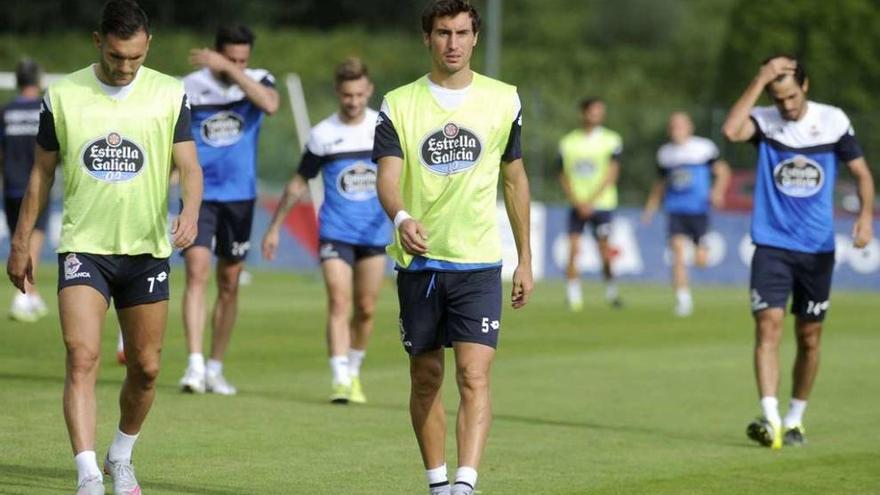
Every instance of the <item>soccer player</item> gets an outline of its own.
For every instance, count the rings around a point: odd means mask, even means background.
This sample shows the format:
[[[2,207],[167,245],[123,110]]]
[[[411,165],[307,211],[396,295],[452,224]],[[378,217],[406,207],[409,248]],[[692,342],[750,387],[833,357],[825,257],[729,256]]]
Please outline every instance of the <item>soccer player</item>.
[[[757,146],[758,156],[751,233],[756,248],[751,263],[751,305],[756,327],[754,356],[757,384],[763,416],[748,426],[747,435],[762,445],[776,449],[784,445],[803,445],[806,440],[802,419],[817,372],[822,324],[829,306],[832,273],[834,266],[833,194],[835,178],[840,164],[845,164],[856,179],[861,208],[852,231],[854,247],[865,247],[872,238],[872,212],[874,193],[872,176],[848,118],[841,109],[807,100],[809,82],[803,61],[789,56],[778,56],[765,62],[742,95],[730,110],[723,126],[723,134],[732,142],[751,142]],[[790,292],[793,296],[790,311],[794,314],[797,349],[793,372],[792,396],[788,412],[783,421],[778,410],[779,343],[782,336],[785,306]],[[766,93],[775,105],[764,107],[755,106],[762,93]]]
[[[371,160],[377,112],[366,106],[374,90],[366,65],[358,58],[349,58],[335,69],[335,85],[340,109],[312,129],[299,168],[288,183],[263,240],[263,256],[272,260],[278,247],[280,228],[291,207],[307,193],[307,181],[321,173],[324,187],[324,200],[319,213],[320,260],[327,291],[328,303],[327,339],[332,381],[331,401],[337,403],[366,403],[360,379],[360,368],[365,356],[367,343],[373,329],[373,316],[386,265],[385,248],[391,238],[391,224],[383,211],[376,194],[377,167]],[[354,311],[350,317],[353,301]]]
[[[22,59],[16,67],[16,82],[18,95],[4,107],[0,108],[0,166],[2,170],[4,205],[8,228],[10,233],[15,231],[22,200],[26,190],[29,176],[34,162],[34,152],[39,123],[41,92],[40,84],[41,70],[38,64],[30,59]],[[48,313],[48,309],[35,286],[25,280],[25,293],[15,294],[9,314],[12,319],[24,322],[34,322]],[[41,214],[31,235],[29,247],[31,257],[36,271],[45,236],[48,214],[47,210]]]
[[[690,116],[683,112],[675,112],[669,117],[668,130],[670,141],[662,146],[657,152],[658,175],[647,200],[642,220],[644,224],[650,223],[662,200],[663,208],[668,215],[668,235],[672,258],[673,287],[676,294],[675,314],[682,317],[691,315],[693,308],[693,299],[688,285],[687,270],[685,263],[685,251],[688,243],[692,243],[695,249],[694,262],[701,269],[707,265],[708,251],[703,239],[708,230],[710,207],[719,208],[723,207],[724,193],[729,185],[730,171],[726,162],[720,159],[716,145],[709,139],[693,135],[694,126]]]
[[[98,31],[93,34],[99,61],[52,84],[43,99],[34,165],[22,206],[7,268],[10,279],[20,291],[35,277],[27,243],[37,220],[46,205],[56,166],[63,164],[64,192],[62,228],[58,254],[58,297],[62,336],[67,350],[63,408],[78,473],[78,495],[99,495],[104,493],[102,473],[97,464],[95,448],[97,406],[95,392],[102,327],[109,304],[113,301],[125,339],[127,373],[119,397],[121,416],[116,434],[104,459],[104,473],[111,475],[115,494],[137,495],[141,493],[131,460],[132,450],[154,398],[163,336],[166,328],[170,272],[168,259],[172,251],[168,227],[168,180],[173,161],[181,171],[183,186],[183,210],[173,224],[170,238],[176,248],[186,247],[195,239],[202,186],[201,173],[189,125],[189,112],[183,86],[178,80],[143,66],[151,41],[147,15],[133,0],[109,0],[104,6]]]
[[[410,358],[410,414],[432,494],[472,494],[491,419],[489,377],[501,326],[501,247],[495,211],[499,173],[502,177],[505,202],[520,259],[513,275],[512,306],[516,309],[525,306],[533,287],[529,241],[529,189],[520,147],[521,104],[515,87],[473,72],[469,63],[478,38],[481,17],[467,0],[435,0],[426,7],[422,17],[423,41],[432,58],[431,73],[386,94],[378,119],[373,157],[379,165],[379,199],[395,226],[395,239],[388,249],[397,266],[401,341]],[[446,424],[440,392],[444,373],[444,347],[453,347],[460,400],[457,420],[458,467],[454,484],[450,489],[446,471],[445,454]]]
[[[614,307],[622,307],[622,302],[612,271],[612,249],[609,242],[613,212],[617,206],[617,184],[622,150],[622,140],[619,134],[604,127],[606,108],[604,101],[599,98],[586,98],[580,104],[582,127],[566,134],[559,143],[560,184],[571,206],[568,225],[570,251],[566,273],[567,279],[567,302],[571,311],[581,311],[583,303],[582,292],[576,260],[580,251],[581,235],[586,224],[590,223],[592,234],[596,240],[602,263],[602,275],[606,285],[606,300]]]
[[[183,391],[196,393],[211,392],[223,395],[235,395],[236,389],[223,376],[223,361],[237,316],[239,281],[249,249],[256,194],[257,147],[260,128],[265,114],[274,114],[279,108],[279,98],[274,78],[267,70],[247,68],[255,38],[251,30],[239,23],[219,28],[216,34],[214,49],[193,49],[189,61],[201,69],[187,76],[183,81],[192,107],[192,127],[205,180],[205,192],[199,218],[199,234],[193,245],[185,251],[186,283],[182,310],[189,358],[187,368],[179,384]],[[212,250],[217,257],[216,275],[217,295],[211,320],[212,342],[210,358],[206,365],[202,350],[206,316],[205,293],[211,277]]]

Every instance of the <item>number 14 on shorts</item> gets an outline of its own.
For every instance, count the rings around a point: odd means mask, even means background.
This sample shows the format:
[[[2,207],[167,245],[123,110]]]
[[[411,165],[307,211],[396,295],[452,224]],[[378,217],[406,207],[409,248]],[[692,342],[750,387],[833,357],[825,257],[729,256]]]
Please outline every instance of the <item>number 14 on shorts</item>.
[[[500,328],[500,324],[499,320],[492,320],[488,317],[483,317],[481,324],[481,331],[485,334],[489,333],[490,328],[496,331]]]

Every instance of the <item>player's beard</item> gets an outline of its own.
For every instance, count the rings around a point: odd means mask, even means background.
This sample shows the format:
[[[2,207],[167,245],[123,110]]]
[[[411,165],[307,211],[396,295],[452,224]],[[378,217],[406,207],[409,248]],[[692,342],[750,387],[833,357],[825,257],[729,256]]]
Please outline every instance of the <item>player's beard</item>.
[[[137,72],[137,69],[133,74],[129,76],[114,70],[105,60],[101,59],[100,64],[102,72],[105,78],[107,78],[109,83],[114,86],[124,86],[132,82]]]

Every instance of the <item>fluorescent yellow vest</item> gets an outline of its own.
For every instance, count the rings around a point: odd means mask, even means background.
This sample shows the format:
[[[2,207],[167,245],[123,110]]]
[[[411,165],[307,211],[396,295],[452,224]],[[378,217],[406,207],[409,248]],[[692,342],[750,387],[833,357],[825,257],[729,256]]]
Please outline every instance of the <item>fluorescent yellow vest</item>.
[[[622,146],[622,140],[620,135],[603,127],[599,127],[588,135],[581,129],[573,130],[560,140],[559,149],[563,164],[563,170],[567,177],[574,197],[577,201],[585,201],[596,191],[605,179],[609,171],[611,158]],[[616,184],[610,184],[593,203],[594,208],[600,210],[614,210],[618,203]]]
[[[498,180],[502,156],[507,144],[514,115],[516,87],[475,73],[465,101],[457,109],[447,110],[439,105],[431,93],[426,76],[386,94],[389,116],[398,134],[404,155],[404,164],[400,180],[401,193],[405,209],[427,229],[429,250],[425,258],[456,263],[499,263],[502,256],[496,213]],[[408,267],[413,258],[403,250],[398,231],[387,251],[400,267]]]
[[[124,99],[116,100],[104,94],[91,66],[67,76],[51,85],[48,90],[63,167],[64,193],[61,237],[57,252],[79,252],[107,255],[128,255],[149,254],[158,258],[168,258],[172,251],[168,236],[167,213],[169,178],[172,162],[171,154],[175,128],[179,115],[184,92],[182,83],[171,77],[141,66],[130,93]]]

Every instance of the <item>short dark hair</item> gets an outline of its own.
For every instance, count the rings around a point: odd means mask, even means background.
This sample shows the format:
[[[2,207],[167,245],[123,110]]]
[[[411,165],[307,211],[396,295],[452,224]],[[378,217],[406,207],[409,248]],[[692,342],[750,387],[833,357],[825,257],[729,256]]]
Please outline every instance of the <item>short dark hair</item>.
[[[16,67],[16,80],[17,88],[20,89],[31,86],[39,86],[41,77],[41,69],[39,64],[31,58],[23,58],[18,63]]]
[[[239,23],[223,25],[217,30],[215,38],[215,49],[220,52],[225,45],[231,44],[235,45],[242,44],[253,46],[256,37],[251,29],[244,25]]]
[[[480,15],[474,6],[467,0],[432,0],[425,8],[422,15],[422,29],[425,34],[429,34],[433,31],[434,20],[438,17],[451,17],[456,16],[461,13],[469,13],[472,23],[472,29],[475,34],[479,32],[481,25]]]
[[[367,65],[358,57],[349,57],[341,63],[335,68],[334,76],[335,82],[337,86],[344,82],[358,80],[365,77],[369,78],[369,73]]]
[[[148,17],[145,12],[135,0],[108,0],[104,5],[102,10],[101,21],[99,27],[99,33],[103,36],[111,34],[125,40],[130,39],[139,32],[144,31],[148,36],[150,32],[150,25]]]
[[[783,57],[788,59],[795,63],[795,71],[793,76],[798,85],[802,87],[807,79],[807,71],[804,63],[797,57],[787,53],[779,53],[765,59],[761,64],[764,65],[775,58]],[[787,75],[781,75],[769,84],[782,81]]]
[[[587,97],[582,99],[579,103],[579,107],[582,112],[587,110],[592,106],[599,103],[604,103],[603,99],[599,97]]]

